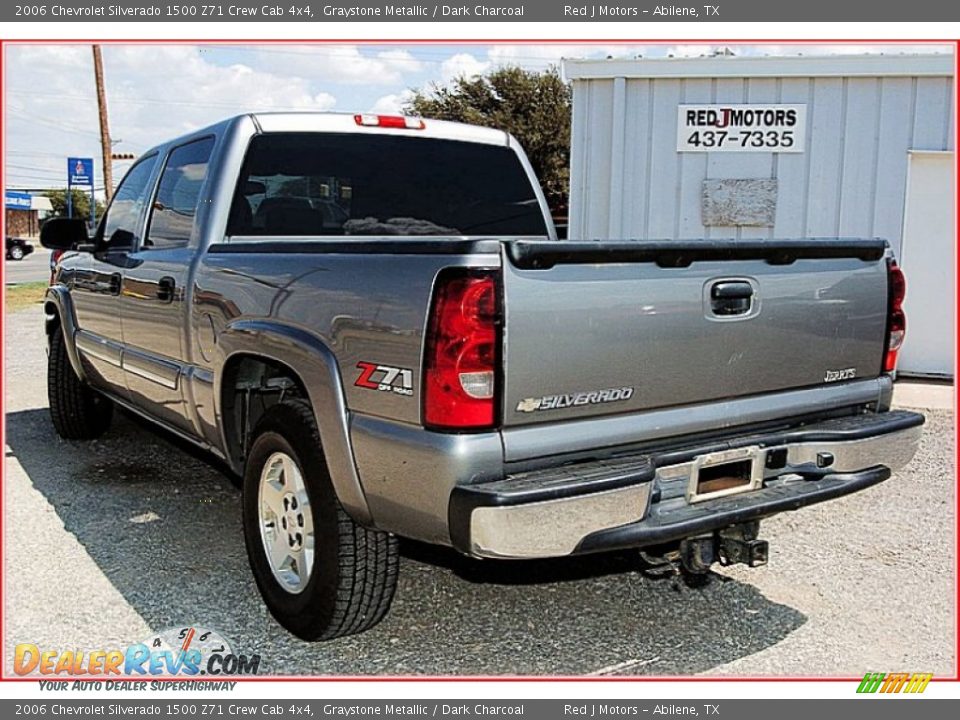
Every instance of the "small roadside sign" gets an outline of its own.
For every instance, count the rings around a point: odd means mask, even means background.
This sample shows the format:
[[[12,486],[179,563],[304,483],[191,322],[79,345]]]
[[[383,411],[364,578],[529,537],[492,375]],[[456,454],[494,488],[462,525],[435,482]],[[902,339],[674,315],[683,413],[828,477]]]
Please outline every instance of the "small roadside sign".
[[[32,209],[32,196],[28,193],[7,190],[5,193],[5,209],[28,210]]]
[[[68,186],[81,186],[92,187],[94,174],[93,171],[93,158],[80,158],[72,157],[67,159],[67,164]]]

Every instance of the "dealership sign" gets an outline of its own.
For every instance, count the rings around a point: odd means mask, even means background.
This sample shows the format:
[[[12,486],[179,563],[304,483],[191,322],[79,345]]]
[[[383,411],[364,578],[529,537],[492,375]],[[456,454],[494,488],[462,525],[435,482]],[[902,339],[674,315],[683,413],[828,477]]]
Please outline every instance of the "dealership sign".
[[[712,104],[708,105],[678,105],[677,140],[677,152],[756,152],[799,153],[805,150],[806,105],[778,104]]]

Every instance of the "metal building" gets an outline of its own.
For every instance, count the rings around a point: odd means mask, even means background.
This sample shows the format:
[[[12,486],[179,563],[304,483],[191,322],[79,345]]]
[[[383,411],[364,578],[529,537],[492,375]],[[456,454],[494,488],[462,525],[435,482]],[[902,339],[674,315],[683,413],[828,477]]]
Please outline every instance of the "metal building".
[[[857,56],[719,57],[619,60],[566,60],[562,70],[573,86],[573,114],[569,237],[577,239],[616,238],[773,238],[852,236],[888,238],[908,277],[908,338],[899,362],[902,373],[953,376],[953,345],[955,222],[954,150],[955,128],[954,57],[950,55],[861,55]]]

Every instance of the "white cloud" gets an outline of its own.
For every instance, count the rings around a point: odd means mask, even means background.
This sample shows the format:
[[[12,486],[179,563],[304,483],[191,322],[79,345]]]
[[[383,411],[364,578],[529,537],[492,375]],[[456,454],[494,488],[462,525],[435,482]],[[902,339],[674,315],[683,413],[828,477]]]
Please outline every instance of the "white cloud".
[[[679,45],[675,46],[668,46],[664,48],[662,53],[664,56],[683,57],[698,57],[710,55],[715,50],[722,50],[723,46],[699,45]]]
[[[914,44],[891,44],[885,45],[843,44],[772,44],[753,46],[751,54],[784,55],[846,55],[869,54],[882,54],[886,55],[948,53],[952,52],[952,47],[944,45]]]
[[[446,85],[456,79],[463,77],[468,78],[483,74],[491,65],[491,63],[481,61],[471,54],[467,53],[458,53],[448,58],[442,62],[440,69],[440,81]]]
[[[256,66],[264,70],[285,75],[294,75],[315,81],[358,84],[387,85],[401,82],[405,75],[423,72],[424,65],[405,49],[392,49],[375,53],[363,52],[358,45],[345,45],[315,44],[311,45],[293,45],[250,47],[220,47],[224,51],[250,52]]]
[[[311,109],[318,111],[327,111],[333,109],[337,101],[336,97],[326,92],[317,93],[313,98],[313,106]]]
[[[422,72],[424,69],[424,63],[416,59],[407,50],[390,50],[378,53],[377,58],[391,68],[395,69],[397,72],[410,74]]]
[[[558,45],[552,44],[522,44],[518,45],[492,45],[488,52],[488,58],[495,66],[514,65],[536,69],[542,69],[549,65],[558,65],[562,59],[577,58],[614,57],[633,57],[638,51],[644,49],[640,46],[584,44]]]
[[[709,55],[728,47],[737,55],[806,55],[879,53],[896,54],[952,52],[951,46],[914,44],[908,45],[808,44],[803,45],[785,44],[659,44],[637,45],[609,44],[526,44],[492,45],[486,54],[490,62],[496,66],[517,65],[534,69],[543,69],[549,65],[558,65],[562,59],[603,58],[663,57],[670,55],[677,57],[697,57]]]
[[[410,90],[404,90],[398,93],[387,94],[377,99],[374,104],[370,107],[369,112],[377,114],[396,115],[401,114],[403,107],[414,97],[414,92]]]

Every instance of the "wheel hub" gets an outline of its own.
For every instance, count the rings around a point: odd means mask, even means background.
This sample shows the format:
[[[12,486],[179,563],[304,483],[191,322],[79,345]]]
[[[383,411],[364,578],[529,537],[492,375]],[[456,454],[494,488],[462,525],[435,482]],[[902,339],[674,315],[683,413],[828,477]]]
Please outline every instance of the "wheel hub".
[[[303,543],[303,538],[302,529],[304,522],[304,517],[302,513],[298,511],[298,503],[296,497],[293,493],[288,493],[284,496],[283,503],[285,512],[281,520],[281,527],[286,533],[289,546],[293,550],[300,550]]]
[[[274,577],[284,590],[294,594],[302,592],[310,580],[313,564],[315,539],[312,514],[303,474],[293,457],[283,452],[276,452],[269,456],[262,469],[260,478],[258,504],[260,533],[264,551]]]

